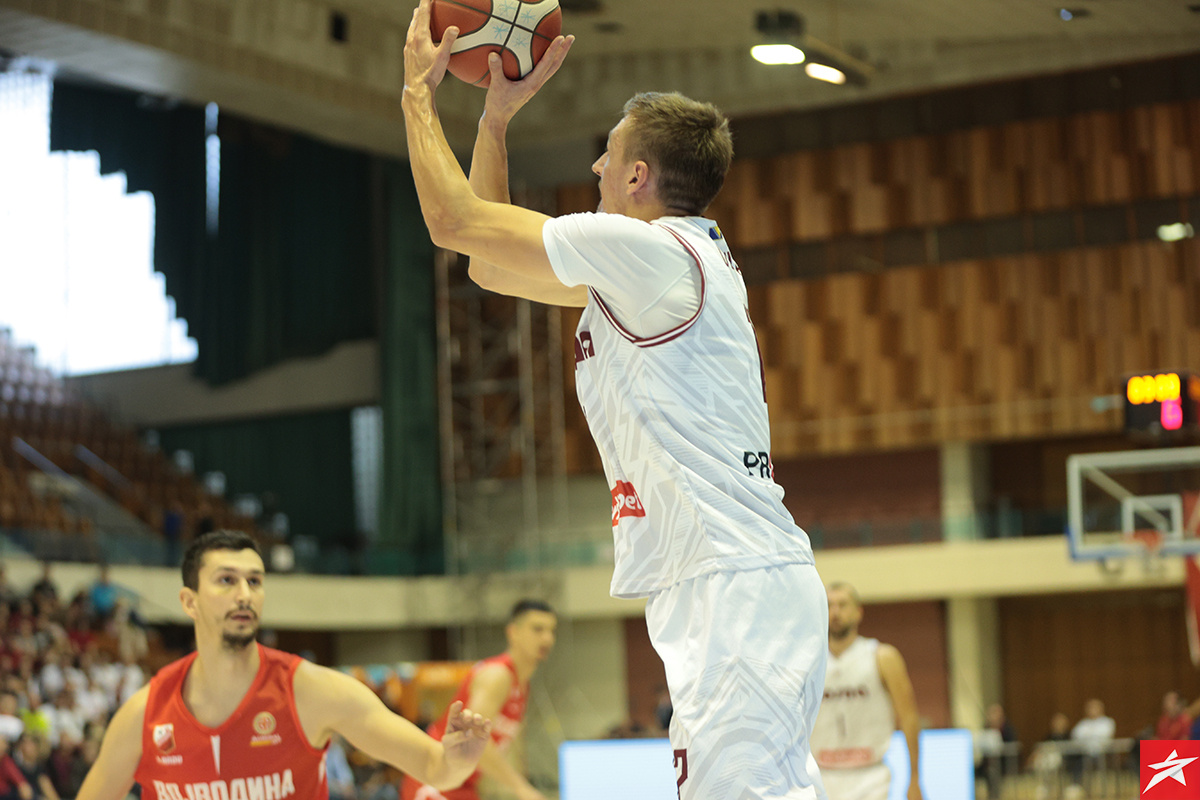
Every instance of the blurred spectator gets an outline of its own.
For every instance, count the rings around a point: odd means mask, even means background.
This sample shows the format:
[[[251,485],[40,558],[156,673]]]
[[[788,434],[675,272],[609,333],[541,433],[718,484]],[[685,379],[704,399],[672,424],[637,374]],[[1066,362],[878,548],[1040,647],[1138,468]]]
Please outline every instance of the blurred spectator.
[[[1180,740],[1187,739],[1191,736],[1192,719],[1179,692],[1171,690],[1164,695],[1162,703],[1162,714],[1157,723],[1155,730],[1155,738],[1162,740]]]
[[[48,770],[48,760],[39,741],[33,736],[27,733],[18,740],[11,756],[32,790],[35,800],[59,800],[59,796],[50,777]]]
[[[30,595],[35,605],[47,603],[56,605],[59,599],[58,588],[51,576],[51,561],[43,561],[41,578],[31,587]]]
[[[1079,743],[1083,751],[1079,773],[1073,775],[1078,783],[1085,768],[1099,768],[1108,744],[1113,740],[1115,732],[1115,721],[1110,717],[1106,716],[1103,701],[1093,698],[1086,702],[1084,708],[1084,717],[1072,728],[1071,739]]]
[[[179,545],[183,537],[183,531],[185,520],[183,509],[179,502],[173,502],[167,508],[163,515],[162,526],[162,532],[165,544],[165,565],[169,567],[179,566],[180,554]]]
[[[1063,764],[1062,752],[1055,744],[1070,741],[1071,728],[1069,718],[1063,712],[1057,712],[1051,717],[1049,731],[1046,737],[1035,747],[1030,759],[1030,768],[1039,774],[1046,775],[1056,772]]]
[[[1102,751],[1105,745],[1113,739],[1115,732],[1115,721],[1110,717],[1106,716],[1103,701],[1094,698],[1087,701],[1084,708],[1084,716],[1072,729],[1071,738],[1085,745],[1085,749],[1089,749],[1093,752],[1098,753]]]
[[[11,606],[18,600],[19,596],[8,581],[5,566],[0,563],[0,604],[7,606]]]
[[[147,636],[136,615],[128,598],[118,597],[107,627],[109,633],[116,642],[118,660],[127,664],[139,661],[148,655],[148,643]]]
[[[19,715],[19,702],[16,693],[5,689],[0,695],[0,738],[9,743],[15,742],[24,731],[24,724]]]
[[[977,772],[977,777],[982,777],[987,781],[989,799],[999,797],[1004,776],[1017,772],[1017,755],[1006,752],[1006,745],[1017,742],[1017,736],[1001,705],[993,703],[985,712],[985,727],[980,733],[978,739],[979,750],[982,755]]]
[[[56,695],[53,706],[44,710],[50,721],[50,732],[49,739],[52,745],[58,745],[64,737],[73,741],[84,739],[84,726],[86,721],[83,715],[76,706],[75,695],[71,690],[65,688]]]
[[[110,581],[108,564],[101,564],[97,579],[91,586],[89,590],[89,600],[92,612],[98,619],[107,619],[112,612],[116,604],[118,595],[118,588]]]
[[[9,753],[10,749],[10,742],[0,736],[0,800],[33,800],[33,791],[18,766]]]
[[[330,741],[325,757],[326,763],[326,773],[330,800],[356,800],[357,796],[354,776],[341,737],[335,735]]]

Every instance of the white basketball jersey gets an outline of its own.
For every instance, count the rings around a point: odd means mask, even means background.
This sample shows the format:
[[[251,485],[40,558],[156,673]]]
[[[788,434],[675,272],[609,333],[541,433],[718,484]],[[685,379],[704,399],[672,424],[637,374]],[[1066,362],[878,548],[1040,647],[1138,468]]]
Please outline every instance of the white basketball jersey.
[[[813,753],[821,769],[856,768],[880,763],[890,743],[891,736],[896,729],[892,700],[881,680],[877,662],[878,640],[859,637],[839,656],[830,655],[827,664],[823,702],[811,737]]]
[[[569,285],[588,284],[590,297],[575,334],[577,393],[603,462],[611,493],[616,562],[611,590],[616,597],[639,597],[702,574],[791,563],[813,563],[809,540],[783,506],[783,491],[772,479],[768,417],[761,364],[742,277],[716,224],[703,218],[663,218],[651,224],[607,214],[575,214],[548,222],[543,233],[555,272]],[[605,268],[628,275],[651,258],[639,259],[640,245],[649,253],[686,251],[700,268],[700,309],[673,329],[653,337],[639,337],[622,326],[596,285],[604,285],[606,293],[622,291],[602,278]]]

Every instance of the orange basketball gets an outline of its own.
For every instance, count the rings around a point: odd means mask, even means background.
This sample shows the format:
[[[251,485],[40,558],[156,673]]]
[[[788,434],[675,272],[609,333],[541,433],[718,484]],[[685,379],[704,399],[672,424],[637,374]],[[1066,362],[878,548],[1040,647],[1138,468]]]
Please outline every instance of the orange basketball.
[[[431,31],[435,42],[440,42],[446,28],[453,26],[459,28],[459,35],[453,46],[448,71],[465,82],[485,88],[491,84],[487,56],[492,52],[500,53],[505,75],[510,79],[518,79],[528,74],[540,59],[551,42],[561,33],[562,21],[558,0],[542,0],[535,2],[520,0],[433,0],[431,12]]]

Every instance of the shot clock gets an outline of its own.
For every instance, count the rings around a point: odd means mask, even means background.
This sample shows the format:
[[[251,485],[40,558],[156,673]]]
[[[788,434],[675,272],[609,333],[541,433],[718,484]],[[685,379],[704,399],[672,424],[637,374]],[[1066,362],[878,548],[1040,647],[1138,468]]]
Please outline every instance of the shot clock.
[[[1166,371],[1134,375],[1127,378],[1125,386],[1125,429],[1128,434],[1155,439],[1183,438],[1200,432],[1200,375],[1182,371]]]

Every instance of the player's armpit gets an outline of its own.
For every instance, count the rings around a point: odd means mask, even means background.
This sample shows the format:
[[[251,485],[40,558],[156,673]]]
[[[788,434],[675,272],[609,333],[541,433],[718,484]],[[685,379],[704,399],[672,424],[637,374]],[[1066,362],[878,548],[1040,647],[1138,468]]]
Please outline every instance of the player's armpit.
[[[125,800],[134,784],[134,777],[142,755],[142,738],[149,687],[144,687],[136,693],[116,712],[105,733],[97,759],[89,771],[77,796],[77,800]]]
[[[586,286],[567,287],[556,279],[552,281],[537,281],[506,271],[477,259],[471,259],[469,274],[472,280],[483,289],[504,295],[520,297],[536,302],[557,306],[576,307],[586,306],[588,301],[588,291]]]

